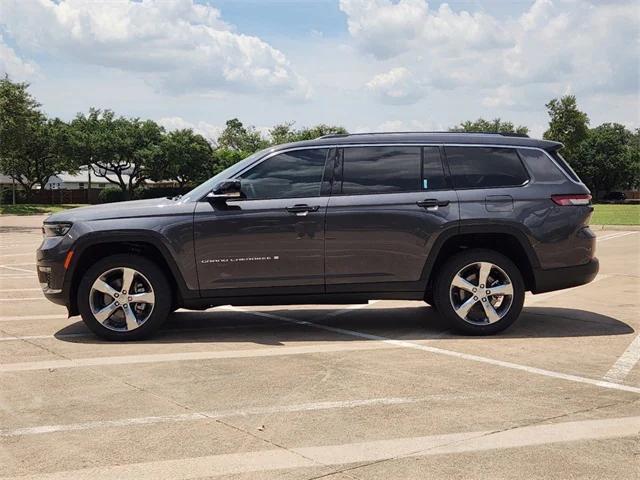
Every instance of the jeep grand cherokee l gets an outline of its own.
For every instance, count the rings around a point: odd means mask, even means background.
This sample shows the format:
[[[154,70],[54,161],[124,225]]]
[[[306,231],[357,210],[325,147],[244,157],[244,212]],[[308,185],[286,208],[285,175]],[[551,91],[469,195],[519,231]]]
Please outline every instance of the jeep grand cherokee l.
[[[588,225],[592,212],[589,191],[558,153],[560,143],[507,135],[454,133],[393,133],[379,134],[330,135],[314,140],[276,146],[253,154],[179,198],[142,200],[74,209],[49,216],[43,224],[44,239],[37,253],[37,271],[45,296],[52,301],[66,306],[70,315],[80,314],[90,330],[109,340],[133,340],[149,336],[176,308],[203,309],[221,305],[310,304],[362,303],[372,299],[425,300],[458,330],[470,334],[493,334],[511,325],[522,311],[525,292],[541,293],[591,282],[599,268],[594,254],[595,238]]]

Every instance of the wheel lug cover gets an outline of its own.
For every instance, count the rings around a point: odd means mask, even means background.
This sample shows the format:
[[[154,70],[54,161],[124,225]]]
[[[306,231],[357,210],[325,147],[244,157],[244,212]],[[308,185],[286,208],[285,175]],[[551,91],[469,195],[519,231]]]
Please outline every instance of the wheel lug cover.
[[[487,300],[486,296],[485,298],[484,296],[482,299],[483,302],[486,302]]]
[[[477,288],[474,288],[472,289],[473,293],[477,292]]]
[[[131,302],[132,301],[132,297],[128,297],[128,301]]]
[[[482,284],[481,283],[480,288],[484,288],[484,284]]]
[[[119,303],[119,302],[116,301],[115,304],[117,306],[121,305]]]
[[[472,298],[477,301],[479,299],[477,298],[479,297],[475,296]]]
[[[117,294],[116,292],[114,295],[115,298],[118,298],[119,296],[118,292]]]
[[[489,291],[488,289],[486,292],[487,295],[490,295],[491,293],[490,289]]]

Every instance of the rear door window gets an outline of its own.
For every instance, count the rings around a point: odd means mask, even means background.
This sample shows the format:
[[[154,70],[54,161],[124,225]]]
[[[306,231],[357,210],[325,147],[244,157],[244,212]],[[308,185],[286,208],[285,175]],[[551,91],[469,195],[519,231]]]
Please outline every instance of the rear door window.
[[[342,193],[347,195],[362,194],[393,193],[418,191],[422,189],[420,177],[421,167],[421,147],[402,146],[347,147],[343,149],[342,188]]]
[[[528,180],[528,175],[515,149],[507,148],[447,146],[445,150],[454,185],[458,189],[521,186]]]

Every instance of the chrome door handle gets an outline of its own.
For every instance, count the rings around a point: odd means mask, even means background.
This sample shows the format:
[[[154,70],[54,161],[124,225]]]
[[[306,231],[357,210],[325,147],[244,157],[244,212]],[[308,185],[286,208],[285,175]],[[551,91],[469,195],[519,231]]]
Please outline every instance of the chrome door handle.
[[[440,207],[448,206],[450,202],[447,200],[440,201],[436,199],[427,199],[420,201],[416,202],[417,205],[424,208],[432,210],[437,210],[439,206]]]
[[[294,214],[298,216],[306,216],[310,212],[314,212],[319,210],[319,206],[310,206],[306,204],[299,204],[291,206],[285,208],[290,213]]]

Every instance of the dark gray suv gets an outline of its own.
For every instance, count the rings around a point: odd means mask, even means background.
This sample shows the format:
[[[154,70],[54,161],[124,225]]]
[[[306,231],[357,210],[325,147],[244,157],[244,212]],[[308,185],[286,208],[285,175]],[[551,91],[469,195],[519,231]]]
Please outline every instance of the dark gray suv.
[[[144,200],[80,208],[49,216],[43,226],[44,240],[37,252],[37,270],[44,293],[53,302],[66,305],[70,315],[80,314],[89,329],[109,340],[138,340],[155,331],[172,311],[179,308],[202,309],[220,305],[313,304],[363,303],[371,299],[425,300],[457,329],[468,334],[493,334],[515,322],[522,309],[525,291],[538,293],[585,284],[596,276],[599,262],[594,258],[595,236],[588,226],[592,212],[589,191],[558,153],[562,144],[510,135],[453,133],[391,133],[381,134],[330,135],[316,140],[276,146],[256,153],[205,182],[181,198]]]

